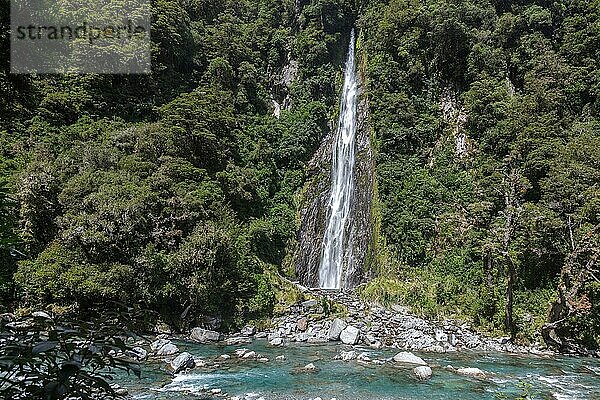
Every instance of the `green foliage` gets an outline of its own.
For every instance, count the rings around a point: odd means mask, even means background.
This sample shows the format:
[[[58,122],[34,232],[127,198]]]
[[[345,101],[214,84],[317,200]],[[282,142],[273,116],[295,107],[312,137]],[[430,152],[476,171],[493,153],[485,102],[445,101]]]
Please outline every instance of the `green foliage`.
[[[400,281],[393,279],[380,277],[370,281],[366,286],[359,288],[359,291],[362,298],[367,301],[376,301],[385,306],[390,306],[394,304],[399,304],[404,302],[405,287],[403,285]]]
[[[6,186],[2,186],[0,181],[0,299],[3,304],[14,298],[14,291],[12,281],[12,276],[16,269],[16,263],[19,253],[17,249],[18,243],[18,238],[15,232],[15,228],[14,203],[9,196]]]
[[[2,63],[0,86],[15,99],[9,103],[0,101],[0,169],[14,185],[14,197],[18,204],[18,234],[27,253],[14,275],[22,305],[74,305],[79,311],[114,300],[143,305],[160,312],[163,320],[180,329],[217,320],[225,330],[251,319],[259,320],[272,313],[280,286],[275,278],[297,230],[295,193],[303,184],[307,164],[329,129],[330,114],[337,104],[336,80],[355,11],[343,1],[314,1],[296,8],[294,1],[235,1],[226,3],[201,0],[183,2],[166,0],[153,3],[152,46],[153,71],[149,76],[71,75],[23,77],[8,75],[8,63]],[[273,99],[283,105],[280,117],[273,117]],[[2,276],[8,286],[17,264]],[[282,79],[286,64],[291,80]],[[3,47],[9,38],[2,36]]]
[[[126,354],[131,348],[124,342],[130,334],[123,327],[130,326],[135,318],[132,313],[105,313],[103,318],[94,318],[89,322],[74,321],[63,316],[52,318],[42,315],[35,316],[27,315],[13,322],[0,321],[0,377],[0,392],[3,398],[20,399],[44,399],[57,400],[75,397],[82,399],[114,399],[123,397],[116,394],[110,383],[116,371],[120,370],[140,376],[140,366]]]
[[[126,294],[134,288],[129,283],[134,275],[130,267],[116,264],[107,264],[101,265],[89,264],[82,253],[65,248],[56,242],[49,246],[34,260],[22,261],[15,276],[15,281],[23,290],[23,300],[32,305],[57,304],[79,304],[85,308],[101,301],[112,301],[127,300]]]
[[[540,340],[539,330],[547,318],[548,303],[554,299],[561,270],[567,257],[589,236],[598,223],[597,96],[591,95],[600,69],[597,57],[598,10],[586,2],[575,2],[564,7],[558,4],[504,3],[393,0],[369,3],[357,21],[363,30],[361,49],[364,53],[371,115],[377,146],[377,173],[381,215],[381,233],[388,252],[388,275],[371,283],[363,293],[370,298],[410,305],[415,311],[434,316],[458,316],[471,320],[487,331],[516,330],[505,325],[508,308],[521,341]],[[566,335],[593,344],[594,330],[573,325]],[[591,327],[590,313],[582,314]]]

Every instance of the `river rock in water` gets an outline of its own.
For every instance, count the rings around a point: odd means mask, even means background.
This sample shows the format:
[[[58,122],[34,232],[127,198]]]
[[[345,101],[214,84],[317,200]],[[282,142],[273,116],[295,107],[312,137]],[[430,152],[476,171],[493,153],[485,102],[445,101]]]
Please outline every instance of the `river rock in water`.
[[[156,351],[156,355],[159,356],[166,356],[173,355],[179,352],[179,348],[175,345],[169,342]]]
[[[173,369],[174,373],[178,373],[187,369],[195,368],[196,364],[192,355],[188,352],[184,352],[179,355],[173,360],[172,360],[170,364],[172,369]]]
[[[126,353],[132,358],[138,361],[144,361],[147,357],[148,354],[146,350],[140,347],[135,347]]]
[[[166,339],[158,339],[156,340],[150,344],[150,349],[155,352],[165,345],[171,343],[170,340]]]
[[[353,360],[357,358],[357,353],[354,351],[342,351],[339,356],[342,361],[349,361]]]
[[[423,365],[427,365],[427,363],[421,358],[417,356],[410,352],[400,352],[393,357],[393,360],[398,363],[412,364]]]
[[[428,380],[432,375],[432,369],[428,366],[421,366],[413,368],[413,372],[418,379],[422,381]]]
[[[190,333],[190,339],[200,343],[204,343],[220,341],[222,338],[221,334],[215,331],[208,330],[201,328],[197,327],[192,329]]]
[[[472,368],[460,368],[455,371],[459,374],[470,377],[481,378],[486,378],[486,373],[480,369],[478,368],[474,368],[470,367]]]

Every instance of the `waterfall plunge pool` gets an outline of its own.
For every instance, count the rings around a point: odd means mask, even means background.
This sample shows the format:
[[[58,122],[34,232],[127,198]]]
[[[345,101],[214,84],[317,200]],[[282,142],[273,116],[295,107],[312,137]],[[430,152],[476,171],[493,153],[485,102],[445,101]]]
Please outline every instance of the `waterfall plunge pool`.
[[[462,352],[441,354],[414,352],[427,362],[434,372],[432,378],[425,382],[419,382],[413,375],[411,366],[388,362],[383,365],[363,365],[355,360],[347,362],[334,359],[341,351],[349,351],[352,347],[336,344],[313,345],[292,343],[283,347],[273,347],[263,340],[255,340],[253,344],[244,346],[204,345],[177,341],[178,348],[208,361],[214,360],[222,354],[231,354],[231,359],[219,362],[217,368],[198,368],[172,377],[166,372],[162,361],[150,362],[143,366],[141,381],[134,377],[118,376],[115,382],[127,388],[134,399],[170,400],[228,398],[236,395],[241,399],[265,399],[307,400],[316,398],[344,400],[431,399],[516,399],[528,392],[528,399],[600,399],[600,359],[560,356],[532,356]],[[486,379],[471,378],[459,375],[449,369],[448,365],[458,368],[465,367],[477,367],[489,374]],[[395,349],[372,349],[355,347],[357,353],[366,352],[371,359],[389,359],[399,351]],[[240,360],[232,353],[243,346],[269,359],[267,363],[255,360]],[[312,362],[320,371],[313,373],[299,373],[298,369]],[[210,389],[221,389],[227,397],[210,397]],[[282,361],[275,360],[280,355],[287,357]]]

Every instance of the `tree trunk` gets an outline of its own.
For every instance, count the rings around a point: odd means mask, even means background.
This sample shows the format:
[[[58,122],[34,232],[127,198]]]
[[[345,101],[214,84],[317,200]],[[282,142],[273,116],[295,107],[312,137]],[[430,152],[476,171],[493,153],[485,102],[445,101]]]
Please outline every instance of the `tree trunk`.
[[[493,270],[492,251],[491,249],[487,249],[486,254],[486,275],[488,288],[493,289],[494,285]]]
[[[516,228],[519,210],[521,206],[518,198],[519,188],[519,173],[517,169],[511,168],[510,174],[506,178],[506,183],[504,196],[505,202],[505,207],[506,223],[502,242],[503,248],[503,255],[505,260],[507,271],[507,282],[505,298],[505,329],[510,334],[512,340],[516,335],[516,328],[513,317],[514,289],[517,276],[517,269],[515,263],[510,254],[510,248]]]
[[[508,268],[508,277],[506,293],[505,316],[505,325],[506,331],[510,333],[511,339],[515,339],[516,333],[516,329],[513,318],[513,308],[514,290],[514,286],[516,278],[516,268],[509,255],[505,256]]]

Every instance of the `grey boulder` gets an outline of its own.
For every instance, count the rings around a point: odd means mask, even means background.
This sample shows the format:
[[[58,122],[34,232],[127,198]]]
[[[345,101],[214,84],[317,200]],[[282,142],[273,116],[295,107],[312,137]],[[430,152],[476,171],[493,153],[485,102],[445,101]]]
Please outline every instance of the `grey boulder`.
[[[196,364],[192,355],[188,352],[184,352],[179,355],[173,360],[172,360],[170,364],[172,369],[173,369],[174,373],[178,373],[185,370],[195,368]]]
[[[410,364],[423,365],[427,365],[427,364],[424,360],[410,352],[400,352],[393,357],[393,360],[398,363]]]
[[[157,356],[168,356],[173,355],[179,352],[179,350],[177,346],[169,342],[157,350],[156,353]]]
[[[197,342],[202,343],[214,342],[222,340],[222,336],[219,332],[208,330],[201,328],[197,327],[192,329],[190,333],[190,339]]]
[[[340,336],[340,340],[345,344],[350,345],[354,345],[358,343],[360,335],[360,330],[357,328],[352,326],[348,326],[341,332]]]
[[[418,366],[413,369],[413,372],[417,378],[421,381],[424,381],[429,379],[432,375],[432,369],[428,366]]]

